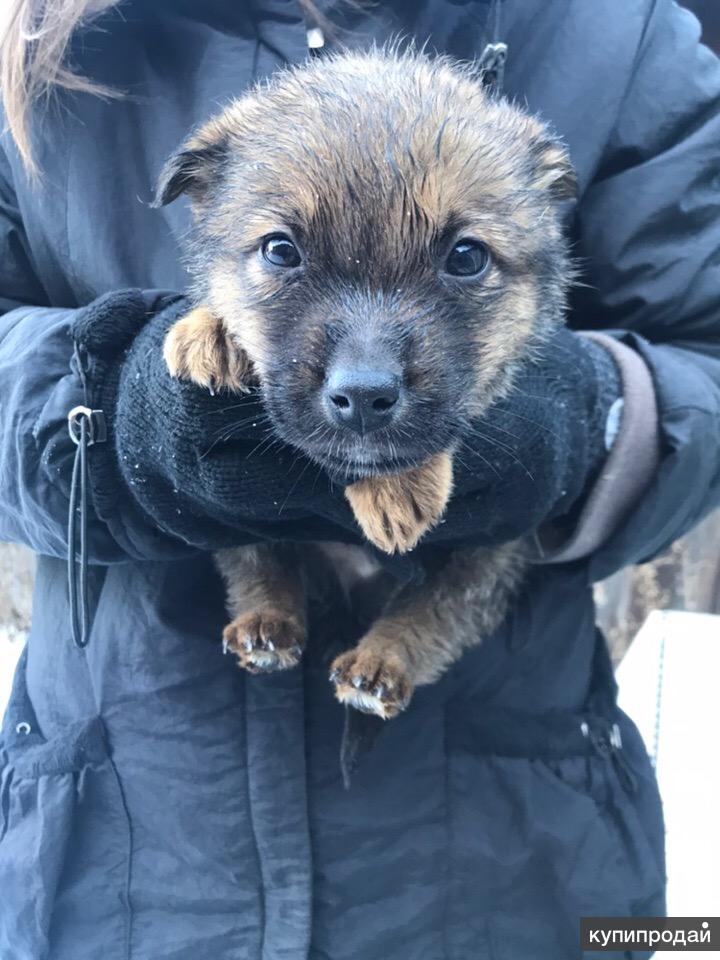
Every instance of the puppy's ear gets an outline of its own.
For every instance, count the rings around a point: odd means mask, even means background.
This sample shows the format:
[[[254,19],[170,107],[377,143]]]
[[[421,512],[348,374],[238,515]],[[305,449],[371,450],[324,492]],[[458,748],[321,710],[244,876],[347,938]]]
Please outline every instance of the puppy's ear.
[[[197,201],[201,200],[209,188],[221,175],[228,152],[228,138],[223,135],[210,137],[202,130],[201,133],[187,142],[179,151],[169,158],[161,172],[152,206],[157,208],[168,204],[184,193],[189,195],[191,199]]]
[[[578,187],[576,175],[565,147],[545,130],[541,130],[531,143],[530,158],[532,168],[531,179],[534,187],[547,192],[553,200],[562,201],[576,198]]]

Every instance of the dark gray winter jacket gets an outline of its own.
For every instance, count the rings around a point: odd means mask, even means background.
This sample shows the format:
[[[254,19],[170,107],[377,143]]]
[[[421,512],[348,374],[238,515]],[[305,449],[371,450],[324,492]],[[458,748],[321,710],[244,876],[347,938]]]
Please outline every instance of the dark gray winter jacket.
[[[581,184],[572,230],[586,285],[575,294],[571,326],[609,331],[645,361],[651,375],[660,418],[660,463],[639,505],[588,557],[534,569],[506,625],[437,684],[419,691],[409,712],[388,725],[345,792],[337,761],[344,718],[327,685],[324,639],[346,629],[342,616],[320,618],[302,671],[248,678],[222,656],[223,590],[208,554],[160,559],[146,530],[129,527],[121,545],[101,521],[91,522],[89,594],[93,631],[85,651],[71,643],[65,560],[72,445],[66,430],[67,412],[84,399],[69,336],[78,306],[118,288],[182,290],[187,282],[178,256],[189,213],[181,204],[156,212],[147,206],[158,170],[189,129],[256,77],[306,55],[305,25],[293,0],[127,0],[74,40],[73,57],[83,71],[126,92],[119,100],[64,94],[34,125],[42,190],[29,183],[10,139],[4,137],[0,177],[0,537],[29,544],[40,555],[32,629],[3,729],[0,839],[0,957],[7,960],[566,960],[578,957],[578,917],[585,915],[657,915],[664,903],[663,823],[652,770],[634,726],[617,710],[606,645],[594,624],[591,582],[629,563],[650,559],[720,502],[720,65],[699,43],[696,20],[669,0],[504,0],[501,37],[510,45],[505,89],[550,121],[567,142]],[[391,0],[366,13],[344,13],[352,44],[403,32],[461,58],[479,54],[487,38],[488,4],[479,0]]]

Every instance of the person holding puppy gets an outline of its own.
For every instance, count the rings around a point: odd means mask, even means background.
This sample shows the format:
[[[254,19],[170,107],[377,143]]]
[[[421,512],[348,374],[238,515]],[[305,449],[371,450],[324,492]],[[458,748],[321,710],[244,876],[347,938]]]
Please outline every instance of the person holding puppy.
[[[531,0],[358,4],[257,0],[240,4],[164,0],[160,3],[13,0],[5,25],[0,76],[7,127],[2,144],[0,379],[0,537],[30,545],[39,554],[33,623],[2,729],[0,953],[16,958],[225,957],[397,960],[431,957],[576,958],[580,916],[656,916],[664,911],[663,819],[652,769],[633,724],[618,709],[606,644],[594,625],[592,581],[660,552],[720,501],[717,145],[720,140],[720,66],[698,40],[697,22],[669,0],[572,6]],[[172,378],[156,345],[185,308],[182,250],[190,213],[181,201],[157,211],[149,203],[165,159],[226,100],[288,63],[387,40],[400,31],[458,59],[480,58],[482,79],[539,115],[563,139],[578,186],[560,198],[583,280],[571,293],[568,327],[551,340],[494,412],[484,411],[454,462],[454,490],[442,522],[426,536],[429,557],[468,543],[495,548],[519,538],[534,543],[534,561],[502,625],[431,684],[417,689],[407,710],[384,726],[345,787],[339,763],[345,718],[328,682],[328,664],[363,630],[361,597],[325,596],[311,610],[302,662],[291,670],[253,676],[235,669],[218,642],[226,619],[224,591],[209,552],[251,543],[363,542],[339,481],[267,433],[261,406]],[[479,273],[479,247],[463,242],[449,248],[444,267]],[[398,583],[422,576],[423,539],[416,560],[386,560]],[[270,257],[293,257],[276,236]],[[297,122],[282,135],[311,142]],[[193,184],[181,162],[178,195]]]

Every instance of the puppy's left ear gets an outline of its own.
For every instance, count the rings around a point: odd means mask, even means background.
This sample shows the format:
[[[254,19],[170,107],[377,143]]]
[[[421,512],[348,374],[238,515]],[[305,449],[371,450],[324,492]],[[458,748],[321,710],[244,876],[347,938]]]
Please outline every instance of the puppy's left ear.
[[[577,198],[578,184],[576,175],[565,147],[545,130],[542,130],[531,144],[532,184],[538,189],[546,191],[552,199],[559,201],[569,200]]]
[[[199,134],[188,140],[184,146],[167,161],[161,172],[152,204],[156,208],[168,204],[184,193],[189,195],[191,199],[197,201],[201,200],[211,186],[221,177],[228,150],[228,138],[217,131],[211,137],[204,129]]]

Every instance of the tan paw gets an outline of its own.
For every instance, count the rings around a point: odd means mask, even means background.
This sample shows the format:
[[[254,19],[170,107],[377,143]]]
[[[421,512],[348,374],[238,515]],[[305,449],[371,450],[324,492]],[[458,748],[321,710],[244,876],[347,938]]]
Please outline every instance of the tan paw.
[[[261,612],[251,611],[236,618],[223,631],[223,648],[225,652],[230,651],[238,657],[239,665],[252,673],[282,670],[293,667],[299,663],[305,641],[305,632],[303,626],[296,620],[280,612],[270,610]]]
[[[424,464],[400,474],[364,479],[346,488],[345,495],[366,538],[385,553],[405,553],[414,548],[424,534],[439,522],[444,512],[452,491],[452,455],[445,452],[433,457]]]
[[[371,649],[364,649],[360,646],[337,657],[331,667],[330,680],[335,686],[335,693],[338,700],[363,712],[377,715],[384,719],[391,719],[404,710],[409,702],[414,688],[408,676],[406,665],[402,658],[392,653],[379,653]]]
[[[164,359],[172,376],[189,380],[212,391],[224,388],[237,392],[248,392],[254,381],[252,366],[245,353],[230,338],[223,323],[205,307],[197,307],[172,326],[166,336],[163,349]]]

